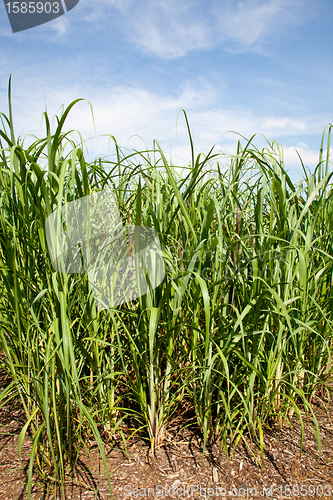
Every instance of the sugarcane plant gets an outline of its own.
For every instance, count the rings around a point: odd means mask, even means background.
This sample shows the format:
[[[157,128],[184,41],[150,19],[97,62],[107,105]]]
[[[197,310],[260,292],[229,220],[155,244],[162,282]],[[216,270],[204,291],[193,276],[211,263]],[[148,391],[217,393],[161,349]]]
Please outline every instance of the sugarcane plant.
[[[229,456],[240,441],[256,441],[263,456],[264,427],[289,422],[294,414],[303,423],[304,412],[312,415],[314,433],[320,448],[319,430],[311,404],[321,387],[329,396],[332,352],[333,271],[333,207],[330,144],[332,125],[325,127],[317,166],[312,172],[301,162],[304,178],[294,183],[284,165],[282,147],[268,139],[263,149],[255,145],[256,137],[240,137],[235,155],[224,155],[213,150],[196,156],[187,117],[184,113],[190,141],[191,161],[185,168],[172,163],[156,141],[145,151],[124,151],[113,136],[115,155],[86,162],[83,140],[63,130],[69,112],[81,99],[72,102],[56,119],[55,128],[44,112],[45,138],[16,138],[11,105],[11,83],[9,79],[9,114],[1,113],[0,146],[0,350],[9,382],[0,395],[0,406],[18,402],[26,418],[17,443],[19,456],[27,436],[32,438],[27,495],[29,500],[36,474],[65,499],[67,477],[76,468],[81,451],[89,451],[89,439],[97,440],[111,491],[111,481],[104,445],[119,432],[124,440],[136,433],[146,440],[153,455],[162,444],[175,418],[202,435],[203,456],[208,442],[217,441]],[[159,254],[149,262],[153,270],[163,263],[165,274],[157,286],[149,286],[145,293],[101,309],[96,301],[84,262],[82,272],[61,272],[55,267],[48,247],[46,222],[52,213],[58,214],[71,203],[104,190],[112,191],[123,227],[150,227],[158,236]]]

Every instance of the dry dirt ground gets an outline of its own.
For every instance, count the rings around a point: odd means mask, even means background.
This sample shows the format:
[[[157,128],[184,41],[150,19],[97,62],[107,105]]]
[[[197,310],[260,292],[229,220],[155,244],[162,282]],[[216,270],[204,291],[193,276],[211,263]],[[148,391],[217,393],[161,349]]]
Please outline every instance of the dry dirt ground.
[[[333,499],[333,403],[327,411],[318,400],[311,405],[318,420],[322,449],[320,457],[312,429],[312,418],[304,417],[305,432],[303,450],[300,458],[300,446],[301,426],[296,416],[292,417],[292,427],[264,431],[264,460],[260,465],[260,448],[248,442],[253,455],[244,444],[239,443],[229,463],[225,451],[219,455],[218,443],[208,447],[203,461],[201,435],[180,428],[184,422],[177,422],[169,429],[163,446],[157,449],[154,457],[145,442],[136,438],[128,441],[126,451],[121,440],[106,446],[108,468],[110,472],[114,500],[151,499],[223,499],[244,498],[248,499],[275,498]],[[26,474],[28,467],[28,453],[31,448],[28,438],[23,446],[22,466],[17,454],[18,437],[24,421],[19,413],[5,408],[0,411],[0,500],[23,500],[27,498]],[[78,464],[78,471],[66,486],[66,500],[92,499],[101,500],[111,499],[96,442],[89,442],[90,455],[82,454]],[[54,500],[60,497],[52,492],[52,481],[48,481],[51,493],[46,494],[42,484],[35,475],[32,498]]]

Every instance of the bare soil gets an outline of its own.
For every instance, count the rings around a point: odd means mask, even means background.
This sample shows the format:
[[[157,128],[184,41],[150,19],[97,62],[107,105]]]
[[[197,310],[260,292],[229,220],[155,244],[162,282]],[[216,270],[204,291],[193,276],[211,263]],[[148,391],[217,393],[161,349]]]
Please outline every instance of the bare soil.
[[[266,498],[276,498],[333,499],[333,404],[326,410],[324,404],[317,399],[312,405],[319,426],[322,450],[320,455],[314,434],[312,417],[303,415],[304,423],[304,441],[302,454],[300,456],[301,425],[296,415],[292,419],[292,426],[264,430],[264,448],[262,462],[260,448],[248,439],[246,445],[240,442],[229,462],[225,451],[220,452],[219,442],[208,446],[203,460],[202,439],[199,433],[184,429],[184,421],[177,421],[169,428],[163,445],[158,448],[153,456],[150,447],[140,438],[131,438],[125,447],[122,441],[113,441],[105,444],[114,500],[131,500],[136,498],[181,499]],[[19,410],[5,408],[0,411],[1,432],[0,437],[0,500],[23,500],[27,498],[27,473],[31,442],[27,438],[22,449],[22,463],[18,457],[17,450],[18,438],[24,422]],[[66,500],[111,499],[96,442],[88,442],[89,453],[82,453],[76,471],[66,484]],[[51,478],[48,483],[49,491],[35,473],[32,498],[54,500],[60,498],[58,493],[54,494]]]

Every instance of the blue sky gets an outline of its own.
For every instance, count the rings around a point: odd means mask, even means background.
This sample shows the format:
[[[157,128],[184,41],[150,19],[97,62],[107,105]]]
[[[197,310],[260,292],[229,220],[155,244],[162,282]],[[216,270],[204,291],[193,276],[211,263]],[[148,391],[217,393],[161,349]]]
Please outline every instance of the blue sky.
[[[93,108],[96,128],[95,132],[88,102],[79,102],[70,115],[66,128],[79,129],[85,139],[102,134],[112,134],[124,148],[141,148],[157,140],[165,151],[172,151],[174,163],[190,161],[190,151],[185,121],[179,110],[186,109],[197,152],[207,153],[215,143],[217,152],[235,153],[236,136],[227,131],[235,131],[247,137],[257,133],[283,144],[286,167],[297,169],[299,164],[294,148],[299,151],[306,165],[313,168],[317,161],[321,137],[325,124],[333,121],[333,4],[332,0],[245,0],[241,2],[228,0],[80,0],[79,4],[67,14],[47,24],[12,35],[4,6],[0,4],[0,111],[7,113],[7,91],[9,74],[13,74],[13,108],[17,134],[45,134],[41,118],[46,108],[52,116],[63,106],[80,97],[90,100]],[[111,152],[107,138],[87,141],[90,159]]]

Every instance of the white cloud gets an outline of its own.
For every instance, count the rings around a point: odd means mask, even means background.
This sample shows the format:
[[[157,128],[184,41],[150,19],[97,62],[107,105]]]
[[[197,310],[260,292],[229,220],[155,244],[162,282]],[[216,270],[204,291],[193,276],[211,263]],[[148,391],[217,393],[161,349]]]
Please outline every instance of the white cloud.
[[[301,168],[301,163],[299,157],[300,156],[304,164],[312,167],[317,165],[319,161],[319,151],[309,150],[308,146],[307,148],[297,146],[293,147],[283,147],[284,155],[284,161],[287,166],[299,166],[299,171]],[[333,155],[333,149],[330,147],[330,155]],[[326,159],[327,148],[323,154]]]
[[[145,53],[166,59],[181,57],[193,50],[205,50],[221,44],[228,51],[237,52],[251,50],[262,51],[264,42],[273,37],[285,36],[291,25],[300,24],[309,14],[305,8],[311,0],[248,0],[238,3],[233,0],[212,0],[208,2],[203,0],[143,0],[139,2],[135,0],[94,0],[94,4],[90,8],[90,14],[85,18],[95,22],[98,18],[102,21],[106,8],[110,7],[117,10],[118,14],[117,21],[126,35],[131,41],[142,49]],[[89,5],[86,0],[83,5]]]
[[[261,44],[274,36],[285,36],[288,26],[302,23],[304,19],[304,7],[308,4],[308,0],[247,0],[238,3],[231,1],[227,1],[222,4],[215,7],[215,13],[219,23],[219,28],[221,31],[221,40],[225,42],[233,42],[234,46],[230,46],[231,51],[240,51],[252,49],[262,50]]]
[[[297,148],[306,164],[313,167],[318,160],[318,151],[312,151],[302,139],[302,134],[306,128],[307,134],[318,134],[319,147],[321,128],[324,124],[316,117],[307,116],[305,120],[300,117],[264,117],[257,113],[236,105],[222,108],[218,106],[219,97],[210,84],[189,84],[182,87],[172,95],[136,86],[107,87],[83,83],[74,85],[59,83],[47,88],[41,83],[39,77],[17,79],[13,88],[13,107],[16,135],[35,133],[39,138],[45,134],[45,125],[41,125],[41,118],[46,105],[50,119],[59,109],[61,104],[67,105],[79,96],[87,96],[93,107],[97,135],[108,135],[87,141],[89,152],[88,159],[92,160],[98,156],[105,156],[114,152],[114,145],[109,136],[114,136],[121,147],[142,149],[151,148],[155,139],[159,142],[163,150],[171,153],[174,160],[180,164],[188,163],[191,157],[188,133],[185,120],[181,108],[186,110],[196,153],[206,153],[216,144],[216,151],[232,154],[236,153],[236,146],[240,136],[228,131],[235,131],[249,139],[254,133],[262,134],[270,140],[278,136],[288,137],[287,147],[284,148],[286,164],[290,167],[301,166],[295,148]],[[85,140],[95,136],[95,132],[89,104],[83,101],[75,105],[66,120],[64,130],[78,129]],[[255,139],[255,143],[263,146],[267,145],[259,134]],[[1,92],[5,100],[5,87]]]
[[[282,118],[278,118],[273,116],[265,117],[261,125],[262,129],[266,130],[276,129],[274,130],[280,129],[284,129],[288,128],[288,130],[292,130],[292,129],[304,131],[307,129],[307,123],[304,121],[294,120],[286,117]]]
[[[62,41],[63,41],[68,30],[70,26],[70,20],[68,15],[64,15],[54,20],[46,25],[50,30],[50,32],[55,32],[55,37],[54,37],[59,43],[59,37],[61,42]]]
[[[181,57],[193,50],[206,50],[219,46],[231,52],[254,51],[261,52],[266,49],[266,42],[275,37],[281,37],[291,33],[290,27],[300,24],[313,13],[306,7],[311,4],[311,0],[245,0],[238,2],[230,0],[158,0],[95,0],[80,0],[79,5],[68,14],[48,24],[47,29],[56,32],[62,38],[68,33],[70,24],[79,26],[80,19],[90,22],[98,30],[116,30],[147,54],[166,59]]]
[[[271,30],[273,22],[279,14],[283,7],[283,1],[279,0],[273,0],[262,3],[260,2],[246,1],[233,6],[232,8],[228,7],[221,10],[216,10],[220,25],[223,30],[225,39],[232,40],[245,47],[251,47],[258,39],[258,38]]]
[[[197,49],[208,49],[212,44],[212,34],[209,29],[207,16],[203,17],[195,14],[196,11],[190,1],[164,0],[148,0],[137,9],[134,14],[129,20],[131,39],[143,48],[145,52],[167,59],[183,56],[189,51]]]

